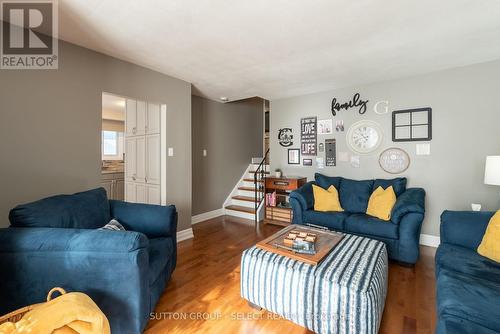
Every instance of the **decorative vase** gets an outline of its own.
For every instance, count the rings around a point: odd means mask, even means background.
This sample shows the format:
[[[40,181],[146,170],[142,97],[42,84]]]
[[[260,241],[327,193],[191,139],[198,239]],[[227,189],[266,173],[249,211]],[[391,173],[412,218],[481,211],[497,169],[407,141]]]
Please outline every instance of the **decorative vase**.
[[[282,174],[282,172],[280,171],[276,171],[275,173],[275,177],[280,178]]]

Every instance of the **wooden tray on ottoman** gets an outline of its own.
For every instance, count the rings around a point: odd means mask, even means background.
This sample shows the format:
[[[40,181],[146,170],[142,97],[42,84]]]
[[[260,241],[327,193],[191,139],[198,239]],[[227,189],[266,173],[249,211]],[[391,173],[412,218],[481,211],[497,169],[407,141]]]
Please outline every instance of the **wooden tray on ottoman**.
[[[341,241],[344,236],[343,234],[317,228],[293,224],[281,230],[269,237],[257,243],[256,246],[259,248],[309,264],[316,265],[321,262],[326,255]],[[284,238],[293,230],[300,232],[311,233],[316,235],[317,239],[315,244],[316,254],[313,255],[296,253],[285,249],[276,247],[275,245],[288,246],[284,244]]]

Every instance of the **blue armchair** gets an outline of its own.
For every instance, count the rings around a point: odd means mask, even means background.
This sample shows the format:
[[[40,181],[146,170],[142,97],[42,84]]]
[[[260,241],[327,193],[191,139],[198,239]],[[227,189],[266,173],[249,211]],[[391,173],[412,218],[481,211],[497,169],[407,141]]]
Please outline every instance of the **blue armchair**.
[[[0,229],[0,266],[2,273],[0,280],[0,313],[3,314],[23,306],[44,301],[46,294],[52,287],[59,286],[69,291],[79,291],[88,294],[108,317],[113,333],[141,333],[176,265],[176,240],[177,214],[175,206],[162,206],[127,203],[119,201],[108,201],[104,188],[71,195],[60,195],[16,207],[10,213],[11,228]],[[98,230],[112,218],[116,218],[128,231]]]
[[[478,254],[477,249],[481,242],[489,222],[495,212],[445,211],[441,216],[441,229],[440,233],[441,241],[435,256],[437,282],[436,287],[438,320],[436,334],[487,334],[500,333],[500,264]]]
[[[315,180],[307,183],[303,186],[290,194],[290,203],[293,209],[293,224],[312,224],[326,227],[333,230],[355,234],[368,237],[382,241],[386,244],[390,258],[405,264],[415,264],[419,256],[419,243],[420,233],[425,211],[425,191],[420,188],[412,188],[406,189],[406,178],[398,178],[390,180],[381,179],[357,181],[339,177],[330,177],[315,173]],[[387,222],[365,214],[371,193],[379,186],[385,187],[393,186],[397,196],[397,201],[392,211],[391,220]],[[341,204],[345,212],[320,212],[314,211],[314,199],[312,187],[313,183],[326,189],[332,184],[338,189]]]

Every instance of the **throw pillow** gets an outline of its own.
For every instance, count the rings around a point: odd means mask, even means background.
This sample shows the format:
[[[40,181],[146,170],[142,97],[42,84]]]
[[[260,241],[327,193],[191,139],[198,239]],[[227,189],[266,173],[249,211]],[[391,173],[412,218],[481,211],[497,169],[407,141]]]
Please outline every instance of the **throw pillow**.
[[[366,213],[370,215],[385,221],[389,221],[391,217],[391,213],[394,206],[396,202],[396,195],[392,186],[390,186],[385,190],[379,186],[371,195],[368,203],[368,207]]]
[[[316,185],[312,185],[313,189],[314,201],[314,210],[317,211],[326,212],[331,211],[335,211],[339,212],[344,211],[340,204],[338,192],[336,188],[332,185],[326,190]]]
[[[486,231],[478,248],[477,251],[479,254],[492,260],[500,263],[500,211],[497,211],[490,220],[487,227]]]
[[[407,183],[407,178],[405,177],[399,177],[401,178],[387,179],[375,179],[374,185],[373,186],[373,190],[376,190],[380,185],[383,189],[387,189],[389,186],[393,186],[393,189],[396,194],[397,198],[398,197],[404,192],[405,192]]]
[[[340,184],[342,180],[342,177],[332,177],[324,175],[319,173],[315,173],[315,176],[314,174],[316,184],[324,189],[328,189],[332,184],[337,190],[340,189]]]
[[[113,219],[104,226],[98,229],[102,230],[106,230],[121,231],[125,231],[125,228],[115,219]]]

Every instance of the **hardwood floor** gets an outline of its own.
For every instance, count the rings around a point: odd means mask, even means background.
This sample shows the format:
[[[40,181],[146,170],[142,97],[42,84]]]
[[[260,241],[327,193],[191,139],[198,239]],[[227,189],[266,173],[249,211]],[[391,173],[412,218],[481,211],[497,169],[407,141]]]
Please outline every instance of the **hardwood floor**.
[[[253,225],[242,219],[224,216],[193,225],[195,238],[178,243],[178,264],[173,276],[161,298],[156,308],[155,318],[149,322],[145,334],[182,333],[285,333],[290,334],[311,332],[286,320],[278,318],[269,312],[252,309],[240,296],[240,286],[239,282],[241,251],[251,246],[280,229],[280,227],[265,225],[256,230]],[[435,310],[434,248],[422,247],[421,257],[415,268],[408,268],[390,262],[389,273],[389,288],[382,322],[379,333],[392,334],[433,333],[436,321]]]

